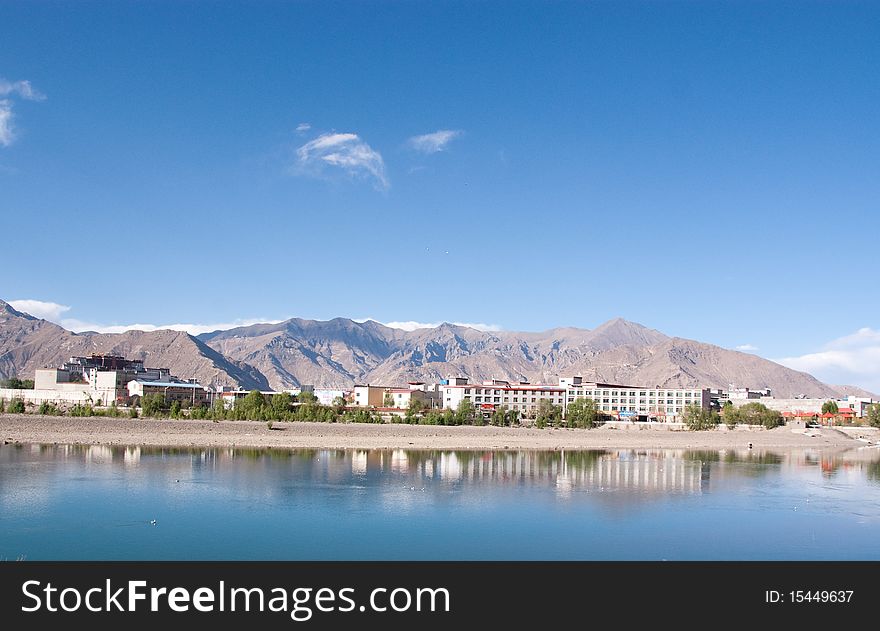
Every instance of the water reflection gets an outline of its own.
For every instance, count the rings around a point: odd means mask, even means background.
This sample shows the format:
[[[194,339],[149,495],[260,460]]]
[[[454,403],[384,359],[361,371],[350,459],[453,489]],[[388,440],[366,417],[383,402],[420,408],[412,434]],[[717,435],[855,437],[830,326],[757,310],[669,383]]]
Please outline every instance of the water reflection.
[[[778,451],[757,449],[699,450],[627,449],[556,451],[198,449],[134,446],[0,445],[0,558],[204,558],[547,559],[594,558],[619,559],[765,559],[880,558],[880,542],[870,535],[880,524],[880,452],[868,449],[834,452],[812,449]]]
[[[806,472],[818,470],[827,479],[843,472],[855,473],[874,483],[880,482],[880,452],[825,452],[810,449],[779,452],[758,449],[720,450],[653,449],[524,451],[432,450],[303,450],[236,448],[198,449],[131,446],[31,445],[17,444],[0,448],[0,465],[52,462],[77,462],[87,466],[118,466],[125,470],[135,470],[147,461],[151,465],[161,464],[165,471],[194,472],[213,471],[229,467],[243,472],[256,470],[275,471],[281,477],[304,476],[313,481],[336,483],[354,478],[399,477],[415,483],[427,481],[458,486],[490,482],[498,484],[552,486],[566,492],[574,490],[637,490],[646,492],[699,494],[710,490],[713,478],[761,477],[779,471]]]

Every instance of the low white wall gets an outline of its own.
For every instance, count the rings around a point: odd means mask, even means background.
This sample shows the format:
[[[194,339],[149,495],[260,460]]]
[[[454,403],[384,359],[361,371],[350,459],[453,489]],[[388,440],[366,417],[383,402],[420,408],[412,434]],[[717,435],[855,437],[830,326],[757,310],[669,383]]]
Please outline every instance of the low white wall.
[[[49,389],[16,389],[0,388],[0,398],[6,401],[7,403],[14,399],[19,399],[27,403],[31,403],[35,405],[39,405],[45,402],[56,404],[66,404],[89,403],[91,399],[87,390],[89,384],[84,384],[83,389],[79,391],[65,391]]]

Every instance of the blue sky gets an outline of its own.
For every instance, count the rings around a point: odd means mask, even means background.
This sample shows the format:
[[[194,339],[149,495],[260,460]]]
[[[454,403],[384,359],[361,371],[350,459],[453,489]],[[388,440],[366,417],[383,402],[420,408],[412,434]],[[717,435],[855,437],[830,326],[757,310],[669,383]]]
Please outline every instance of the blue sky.
[[[4,2],[0,7],[0,236],[7,270],[0,288],[3,300],[33,300],[32,309],[72,326],[190,323],[207,327],[244,321],[347,316],[389,322],[470,322],[518,330],[595,325],[619,315],[671,334],[753,351],[832,379],[880,389],[880,337],[877,242],[880,189],[880,52],[878,3],[393,3],[389,2],[83,3]]]

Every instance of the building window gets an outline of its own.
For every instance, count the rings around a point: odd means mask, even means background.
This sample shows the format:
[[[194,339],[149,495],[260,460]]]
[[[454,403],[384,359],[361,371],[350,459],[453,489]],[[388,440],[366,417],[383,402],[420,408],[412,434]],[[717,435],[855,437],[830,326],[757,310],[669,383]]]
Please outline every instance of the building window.
[[[468,388],[464,390],[465,394],[471,394],[471,390],[472,389]]]

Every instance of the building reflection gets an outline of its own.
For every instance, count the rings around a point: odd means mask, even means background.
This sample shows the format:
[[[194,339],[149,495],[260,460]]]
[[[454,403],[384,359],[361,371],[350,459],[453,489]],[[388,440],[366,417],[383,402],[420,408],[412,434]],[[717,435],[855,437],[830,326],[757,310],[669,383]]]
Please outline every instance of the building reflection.
[[[232,448],[209,449],[160,448],[143,446],[19,445],[2,449],[4,459],[15,453],[29,459],[74,459],[88,466],[118,465],[133,472],[148,467],[154,474],[163,473],[174,477],[175,482],[202,474],[238,476],[258,470],[271,485],[272,479],[283,485],[292,480],[338,485],[400,483],[400,487],[458,489],[488,482],[507,487],[542,486],[552,489],[562,500],[580,492],[624,491],[645,494],[698,494],[710,492],[715,484],[738,484],[780,468],[798,475],[840,479],[853,476],[880,483],[880,449],[835,452],[817,449],[802,449],[777,452],[757,449],[695,450],[644,449],[606,450],[508,451],[349,450],[299,450]]]

